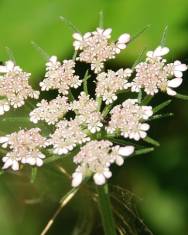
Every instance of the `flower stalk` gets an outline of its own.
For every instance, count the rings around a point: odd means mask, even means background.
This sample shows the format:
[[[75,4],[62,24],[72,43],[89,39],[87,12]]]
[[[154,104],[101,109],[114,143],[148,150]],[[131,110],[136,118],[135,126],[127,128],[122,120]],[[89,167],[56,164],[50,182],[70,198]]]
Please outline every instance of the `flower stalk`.
[[[98,186],[97,188],[98,194],[98,202],[100,213],[101,216],[104,233],[106,235],[117,235],[116,229],[115,226],[114,218],[113,216],[111,203],[110,199],[109,194],[108,184],[106,182],[106,184],[102,186]]]

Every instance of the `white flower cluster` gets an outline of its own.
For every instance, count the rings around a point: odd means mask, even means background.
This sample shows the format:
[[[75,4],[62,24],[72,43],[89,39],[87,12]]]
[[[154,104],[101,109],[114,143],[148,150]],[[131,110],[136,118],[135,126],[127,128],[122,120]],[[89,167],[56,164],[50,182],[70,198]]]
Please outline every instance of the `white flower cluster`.
[[[20,107],[24,105],[26,99],[29,97],[33,98],[38,99],[39,95],[39,91],[34,91],[30,85],[29,86],[28,79],[29,79],[31,74],[29,73],[24,72],[20,67],[15,65],[12,61],[7,61],[4,65],[0,66],[0,97],[4,97],[3,98],[0,102],[0,115],[4,114],[4,112],[9,111],[11,105],[15,108],[16,108]]]
[[[43,91],[47,91],[51,89],[58,89],[58,92],[64,95],[67,95],[70,88],[77,88],[81,85],[82,81],[80,79],[79,81],[79,76],[75,75],[75,71],[74,66],[75,68],[75,62],[72,60],[64,60],[62,64],[58,61],[56,56],[52,56],[51,58],[50,56],[48,63],[46,64],[47,68],[46,69],[47,71],[45,75],[45,79],[40,83],[41,88]]]
[[[49,145],[53,145],[54,153],[59,154],[59,155],[66,154],[73,149],[77,145],[82,144],[88,141],[90,141],[90,138],[84,133],[80,127],[79,123],[75,118],[74,120],[66,121],[68,120],[63,120],[61,121],[56,124],[56,129],[54,133],[50,135],[50,140],[49,138],[48,143]]]
[[[111,164],[115,163],[120,166],[124,163],[124,157],[126,157],[130,155],[134,152],[134,147],[132,146],[121,147],[117,145],[114,148],[113,145],[110,141],[100,140],[102,141],[92,141],[81,147],[80,151],[74,158],[74,163],[78,164],[78,166],[72,176],[73,177],[72,184],[73,187],[76,187],[81,183],[85,176],[92,174],[93,174],[93,178],[95,182],[97,185],[101,185],[105,183],[106,179],[110,178],[112,175],[110,168]]]
[[[112,28],[105,29],[97,28],[97,30],[93,32],[88,32],[83,35],[83,36],[79,33],[74,33],[73,35],[74,41],[73,45],[75,49],[80,51],[79,55],[76,59],[91,64],[91,68],[95,73],[99,73],[104,67],[104,62],[110,59],[116,58],[115,57],[115,55],[120,53],[121,50],[126,48],[126,44],[130,41],[130,35],[128,34],[123,34],[118,38],[117,42],[108,42],[111,37]]]
[[[85,33],[83,36],[79,33],[73,33],[74,40],[73,45],[76,51],[77,56],[75,60],[64,60],[61,64],[56,56],[52,56],[46,64],[46,68],[45,79],[40,83],[41,91],[47,91],[52,89],[58,90],[58,96],[54,99],[50,101],[43,99],[38,103],[36,108],[30,114],[30,121],[36,124],[40,121],[44,121],[49,125],[54,125],[54,132],[45,137],[41,136],[39,127],[28,130],[21,130],[0,138],[0,143],[2,147],[8,149],[7,153],[2,159],[4,164],[2,169],[11,168],[18,171],[20,164],[27,164],[41,166],[45,155],[41,152],[43,148],[48,148],[50,152],[63,156],[69,153],[73,155],[73,161],[77,166],[75,171],[72,176],[72,186],[77,187],[83,180],[86,176],[93,176],[94,182],[99,185],[104,184],[112,175],[110,168],[112,164],[123,165],[125,157],[130,156],[134,151],[134,146],[132,145],[122,147],[109,141],[110,137],[115,136],[115,138],[121,137],[137,141],[145,138],[150,127],[147,121],[153,114],[152,107],[150,106],[141,105],[143,96],[148,95],[154,95],[160,91],[165,92],[170,95],[177,95],[173,88],[179,87],[182,82],[183,72],[187,70],[187,66],[179,61],[171,63],[167,63],[163,57],[169,52],[169,48],[159,46],[153,51],[147,52],[146,60],[136,65],[135,69],[122,68],[117,71],[105,70],[104,64],[107,60],[115,58],[130,40],[130,34],[123,34],[114,42],[110,40],[112,31],[110,28],[106,29],[97,28],[96,31]],[[32,89],[28,82],[30,74],[25,72],[11,61],[7,61],[4,66],[0,66],[0,115],[9,110],[11,105],[15,108],[22,106],[28,97],[35,98],[39,98],[39,92]],[[76,61],[80,61],[92,64],[91,68],[96,74],[96,80],[91,82],[92,85],[96,82],[96,88],[92,95],[88,94],[88,85],[90,85],[90,81],[84,80],[83,90],[78,95],[70,96],[71,88],[77,88],[82,85],[82,80],[75,72]],[[123,102],[118,98],[118,94],[124,92],[125,89],[126,95],[122,99],[128,98]],[[143,90],[141,102],[134,98],[139,96],[134,92],[139,92]],[[118,105],[113,101],[117,100]]]
[[[136,76],[133,80],[132,85],[132,91],[139,92],[141,88],[144,88],[144,90],[148,95],[152,95],[156,94],[160,90],[164,92],[167,92],[167,94],[172,96],[176,95],[176,91],[175,91],[171,88],[176,88],[180,86],[183,80],[182,78],[183,74],[182,72],[187,70],[187,66],[179,61],[175,61],[174,63],[166,64],[166,60],[162,58],[165,55],[170,51],[167,47],[163,47],[159,46],[153,51],[151,51],[147,52],[147,57],[145,62],[143,62],[139,63],[136,67]]]
[[[37,123],[40,121],[44,121],[48,123],[50,126],[50,124],[54,124],[67,113],[69,109],[69,105],[67,101],[68,100],[67,97],[63,96],[64,97],[58,96],[57,98],[52,100],[49,102],[45,100],[43,100],[39,103],[37,104],[37,108],[33,110],[30,114],[30,119],[33,123]]]
[[[80,97],[79,95],[78,100],[73,101],[73,102],[70,107],[71,107],[72,110],[75,111],[76,115],[76,119],[78,120],[81,125],[86,125],[86,127],[91,131],[89,132],[94,133],[100,130],[103,125],[101,121],[102,121],[102,116],[100,112],[98,110],[97,112],[98,106],[97,102],[93,99],[91,98],[83,92],[81,92]]]
[[[131,82],[130,84],[127,79],[131,76],[132,72],[132,70],[131,69],[127,69],[123,70],[124,69],[120,69],[116,72],[110,70],[109,69],[107,73],[103,72],[99,74],[98,75],[96,79],[97,79],[96,96],[98,97],[102,97],[103,101],[105,101],[106,104],[110,104],[117,99],[117,95],[116,94],[118,91],[125,90],[131,86]]]
[[[40,134],[40,129],[38,128],[32,128],[34,129],[26,130],[21,130],[5,136],[4,137],[0,137],[0,145],[1,143],[3,148],[9,148],[10,150],[2,159],[4,163],[3,168],[4,169],[6,169],[10,167],[15,171],[19,170],[19,163],[26,164],[35,165],[39,167],[43,165],[43,160],[45,156],[40,150],[41,148],[46,147],[46,138],[42,137]]]
[[[143,122],[146,120],[148,120],[148,118],[152,116],[153,112],[152,111],[152,107],[150,106],[141,106],[137,104],[137,100],[135,99],[129,99],[125,101],[120,105],[115,106],[111,111],[111,119],[107,128],[108,133],[113,133],[116,131],[120,131],[122,136],[126,138],[128,138],[133,139],[137,141],[141,138],[145,138],[147,134],[146,131],[149,130],[149,124]]]

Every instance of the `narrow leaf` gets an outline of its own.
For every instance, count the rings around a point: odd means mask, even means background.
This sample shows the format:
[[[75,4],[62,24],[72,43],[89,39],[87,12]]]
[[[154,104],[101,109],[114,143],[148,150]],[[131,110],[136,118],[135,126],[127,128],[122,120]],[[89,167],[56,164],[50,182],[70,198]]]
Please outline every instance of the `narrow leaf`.
[[[140,155],[148,153],[154,151],[154,150],[153,146],[152,148],[145,148],[137,150],[136,150],[134,155]]]
[[[109,196],[108,185],[106,184],[103,186],[99,186],[97,187],[98,197],[98,203],[101,216],[102,220],[103,227],[104,233],[106,235],[117,235],[115,227],[114,217],[113,216],[111,204]]]
[[[142,91],[141,88],[138,94],[138,98],[136,99],[138,99],[138,103],[141,104],[142,98]]]
[[[45,50],[41,48],[36,42],[32,41],[31,40],[31,45],[32,45],[35,50],[36,48],[36,50],[41,56],[45,61],[48,61],[50,56],[44,51]]]
[[[129,43],[133,42],[135,40],[147,30],[151,25],[146,25],[143,29],[134,35],[131,39]]]
[[[104,14],[102,10],[99,12],[99,28],[103,28],[104,26]]]
[[[140,54],[134,63],[132,67],[132,70],[134,70],[137,64],[141,62],[143,56],[146,51],[146,48],[144,48],[141,52]]]
[[[165,26],[165,28],[163,32],[163,33],[160,44],[163,48],[166,44],[166,40],[167,36],[168,26]]]
[[[64,23],[65,23],[66,27],[67,25],[69,29],[73,32],[80,32],[72,22],[67,19],[63,16],[60,16],[60,20]]]
[[[87,82],[90,77],[91,77],[88,72],[88,69],[85,73],[83,80],[83,88],[84,92],[88,95],[88,86]]]
[[[168,100],[164,102],[163,102],[155,107],[153,109],[153,113],[156,113],[164,108],[169,105],[172,101],[173,100]]]
[[[152,138],[148,136],[142,140],[144,140],[144,141],[157,147],[160,146],[160,143]]]
[[[105,118],[108,114],[110,111],[112,107],[112,104],[108,105],[107,104],[103,111],[102,114],[103,118]]]
[[[51,163],[60,159],[61,159],[61,156],[57,155],[52,155],[54,156],[49,157],[45,159],[44,158],[44,163],[47,164]]]
[[[179,99],[186,100],[188,100],[188,95],[185,95],[177,93],[175,97]]]
[[[149,120],[149,121],[154,120],[165,118],[174,116],[174,114],[172,113],[167,113],[163,114],[160,114],[152,116]]]
[[[74,97],[70,89],[68,95],[68,100],[71,102],[73,102],[75,98]]]
[[[32,167],[31,170],[31,175],[30,182],[33,184],[35,182],[37,174],[37,167]]]
[[[142,104],[145,105],[149,104],[153,97],[154,96],[146,95],[142,101]]]
[[[14,55],[12,51],[9,47],[5,47],[7,54],[10,60],[14,62],[16,65],[16,61]]]

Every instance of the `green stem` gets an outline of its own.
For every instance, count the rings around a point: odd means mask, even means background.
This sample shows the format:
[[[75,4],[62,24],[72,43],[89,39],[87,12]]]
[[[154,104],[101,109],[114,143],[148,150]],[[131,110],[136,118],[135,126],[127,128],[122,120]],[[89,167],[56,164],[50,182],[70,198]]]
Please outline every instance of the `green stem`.
[[[115,227],[115,224],[112,211],[111,204],[109,196],[108,185],[106,184],[102,186],[98,186],[97,191],[98,189],[98,200],[99,208],[101,216],[104,232],[105,235],[117,235]]]

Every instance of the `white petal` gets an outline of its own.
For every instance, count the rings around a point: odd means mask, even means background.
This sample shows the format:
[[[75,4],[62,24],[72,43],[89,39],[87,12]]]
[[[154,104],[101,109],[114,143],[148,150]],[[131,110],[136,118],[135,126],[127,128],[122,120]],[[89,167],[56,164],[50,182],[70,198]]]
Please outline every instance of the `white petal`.
[[[119,166],[122,166],[124,162],[124,160],[121,156],[117,156],[116,160],[116,164]]]
[[[82,41],[82,37],[80,33],[74,33],[73,36],[73,38],[79,41]]]
[[[141,130],[145,131],[149,130],[150,126],[148,125],[150,124],[145,123],[141,124]]]
[[[39,167],[43,165],[43,161],[39,158],[37,158],[36,161],[36,165]]]
[[[175,69],[175,70],[184,71],[188,70],[187,69],[187,65],[185,64],[181,64],[181,61],[178,65],[176,62],[176,65],[174,61]]]
[[[31,157],[29,157],[26,159],[26,163],[30,164],[31,165],[35,165],[36,161],[35,158]]]
[[[118,39],[118,43],[123,43],[124,44],[129,42],[130,40],[130,35],[126,33],[124,34],[122,34]]]
[[[107,170],[103,172],[104,176],[107,178],[111,178],[112,174],[112,172],[108,170]]]
[[[7,71],[8,71],[6,66],[2,66],[1,64],[0,69],[0,73],[7,73]]]
[[[169,81],[168,82],[168,86],[174,88],[179,87],[181,84],[183,80],[182,78],[175,78]]]
[[[52,56],[49,58],[49,62],[50,61],[54,63],[57,62],[57,56]]]
[[[90,37],[92,35],[90,34],[92,33],[88,32],[84,34],[83,38],[86,39]]]
[[[81,184],[83,177],[82,173],[76,172],[73,174],[72,185],[72,187],[76,187]]]
[[[13,163],[12,159],[8,159],[3,166],[2,169],[6,169],[10,167]]]
[[[164,56],[164,55],[168,54],[169,50],[169,48],[165,47],[161,48],[163,47],[160,46],[156,48],[153,55],[158,57],[159,56]]]
[[[147,135],[148,134],[144,131],[140,131],[139,133],[141,138],[143,138],[144,139]]]
[[[118,153],[123,156],[127,156],[131,155],[134,151],[134,147],[132,146],[126,146],[124,147],[120,147]]]
[[[7,61],[6,64],[7,70],[10,71],[14,68],[14,62],[12,61]]]
[[[17,161],[15,160],[14,160],[12,165],[12,169],[15,171],[19,170],[19,165]]]
[[[169,88],[167,88],[167,94],[171,96],[175,96],[176,94],[177,93],[173,90]]]
[[[175,69],[174,73],[175,77],[179,77],[177,78],[182,77],[183,77],[183,73],[180,71],[176,71]]]
[[[9,140],[8,137],[4,136],[5,137],[0,137],[0,143],[4,143],[8,141]]]
[[[2,106],[0,106],[0,115],[3,115],[4,113],[4,107]]]
[[[148,51],[146,54],[146,56],[151,58],[152,56],[153,58],[153,51]]]
[[[122,43],[117,43],[117,47],[120,49],[125,49],[126,47],[126,45]]]
[[[8,104],[4,104],[3,107],[4,107],[4,111],[9,111],[10,110],[10,106]]]
[[[96,184],[99,185],[103,185],[105,182],[106,181],[104,175],[100,173],[95,173],[97,174],[94,174],[93,178]]]
[[[109,38],[112,31],[112,30],[113,29],[109,28],[105,30],[104,29],[103,35]]]

